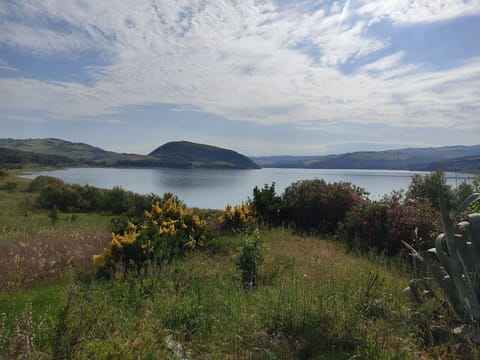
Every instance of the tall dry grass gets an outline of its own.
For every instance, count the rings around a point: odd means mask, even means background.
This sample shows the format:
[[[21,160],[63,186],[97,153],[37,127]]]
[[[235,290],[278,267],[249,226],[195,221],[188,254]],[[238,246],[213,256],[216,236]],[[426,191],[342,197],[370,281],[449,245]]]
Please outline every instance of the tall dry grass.
[[[102,231],[96,234],[85,234],[78,231],[65,234],[60,234],[56,231],[45,229],[32,238],[27,240],[4,244],[0,248],[0,291],[11,289],[24,289],[40,283],[49,283],[57,280],[67,273],[84,269],[91,261],[92,255],[100,252],[109,244],[110,234],[106,231]]]

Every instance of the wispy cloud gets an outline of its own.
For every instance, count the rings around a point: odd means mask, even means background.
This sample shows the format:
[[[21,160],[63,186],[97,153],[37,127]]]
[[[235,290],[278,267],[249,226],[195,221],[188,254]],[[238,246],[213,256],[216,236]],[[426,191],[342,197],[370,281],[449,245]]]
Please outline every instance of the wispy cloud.
[[[480,58],[472,58],[459,65],[435,72],[419,64],[404,62],[405,52],[397,49],[389,51],[390,39],[370,31],[372,24],[384,20],[392,21],[393,26],[449,20],[460,16],[480,14],[479,1],[441,0],[430,1],[422,0],[347,1],[327,6],[319,6],[311,2],[297,2],[284,6],[274,2],[246,0],[239,2],[205,0],[189,1],[118,1],[100,2],[92,0],[76,1],[46,0],[0,7],[0,15],[5,19],[0,26],[0,44],[38,56],[73,56],[84,51],[93,50],[105,59],[106,65],[89,64],[88,74],[93,80],[93,84],[37,80],[22,77],[0,79],[0,107],[26,107],[48,111],[54,118],[75,118],[114,115],[126,106],[166,103],[182,108],[193,108],[231,119],[266,123],[323,124],[330,122],[383,123],[395,126],[462,126],[478,129],[480,73]],[[349,73],[342,72],[340,66],[354,63],[369,57],[373,59]]]
[[[402,24],[425,23],[430,23],[449,20],[463,16],[480,15],[480,2],[476,0],[383,0],[381,1],[366,1],[358,10],[359,14],[368,16],[371,18],[370,22],[375,22],[386,18],[391,20],[395,23]]]
[[[5,71],[13,73],[18,73],[19,71],[18,69],[12,66],[10,66],[8,62],[1,59],[0,60],[0,71]]]

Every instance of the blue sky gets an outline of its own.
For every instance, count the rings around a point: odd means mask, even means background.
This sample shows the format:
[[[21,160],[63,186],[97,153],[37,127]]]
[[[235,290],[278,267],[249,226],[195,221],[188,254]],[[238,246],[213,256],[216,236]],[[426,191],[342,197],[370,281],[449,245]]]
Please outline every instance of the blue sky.
[[[480,0],[398,0],[294,1],[150,0],[120,1],[76,0],[12,1],[0,1],[0,137],[24,138],[57,137],[76,142],[84,142],[113,151],[147,153],[163,143],[174,140],[187,140],[231,148],[248,155],[321,154],[418,146],[469,145],[480,144]]]

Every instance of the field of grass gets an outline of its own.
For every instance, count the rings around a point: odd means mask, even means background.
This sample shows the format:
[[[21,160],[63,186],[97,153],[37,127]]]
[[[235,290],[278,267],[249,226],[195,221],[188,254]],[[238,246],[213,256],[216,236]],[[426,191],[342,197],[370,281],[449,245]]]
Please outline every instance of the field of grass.
[[[260,236],[266,246],[266,257],[260,268],[258,286],[253,290],[245,290],[236,264],[243,238],[239,235],[220,235],[204,247],[159,267],[151,267],[129,275],[117,274],[109,280],[98,277],[90,256],[100,253],[110,240],[108,223],[111,217],[97,214],[60,214],[54,222],[47,212],[18,206],[22,202],[33,203],[36,195],[25,191],[29,184],[16,178],[8,178],[9,182],[19,183],[14,191],[0,191],[0,353],[0,358],[53,359],[110,359],[114,358],[143,359],[422,359],[479,357],[477,352],[458,347],[453,338],[438,341],[428,325],[433,315],[441,316],[441,301],[433,301],[422,307],[413,306],[402,294],[411,276],[407,265],[398,260],[372,255],[362,256],[348,253],[343,245],[331,239],[315,236],[302,236],[284,228],[260,230]]]
[[[204,252],[191,254],[163,268],[113,281],[95,280],[92,275],[74,276],[54,285],[7,293],[0,296],[0,313],[4,313],[4,326],[7,332],[5,343],[12,355],[27,353],[36,358],[75,354],[75,358],[163,358],[172,356],[166,342],[180,344],[187,358],[215,359],[266,358],[338,359],[343,358],[415,358],[423,353],[409,327],[411,320],[408,305],[400,292],[409,280],[405,275],[381,264],[347,254],[332,241],[293,235],[287,230],[274,230],[261,233],[268,247],[267,257],[261,269],[260,283],[256,291],[245,291],[241,285],[239,273],[235,266],[236,250],[214,255]],[[225,239],[235,249],[241,239],[233,236]],[[28,333],[32,338],[28,340],[21,333]]]

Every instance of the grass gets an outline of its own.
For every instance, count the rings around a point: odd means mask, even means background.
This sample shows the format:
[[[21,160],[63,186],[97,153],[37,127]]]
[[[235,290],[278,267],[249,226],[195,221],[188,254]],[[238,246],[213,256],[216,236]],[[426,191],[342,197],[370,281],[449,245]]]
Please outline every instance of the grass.
[[[97,253],[109,242],[108,216],[92,214],[61,214],[54,224],[48,213],[29,208],[26,217],[22,207],[14,204],[33,202],[36,194],[25,192],[29,183],[15,178],[8,178],[19,185],[12,191],[0,191],[0,358],[51,359],[117,358],[170,359],[185,357],[192,359],[397,359],[474,358],[479,353],[463,351],[452,339],[436,341],[429,327],[432,317],[442,317],[440,303],[431,302],[422,307],[413,307],[402,294],[410,279],[406,264],[376,255],[362,256],[348,253],[341,244],[331,239],[314,236],[301,236],[286,229],[263,229],[260,234],[266,246],[266,257],[259,270],[258,284],[255,290],[246,291],[242,285],[241,275],[236,265],[243,239],[240,235],[218,236],[201,251],[195,251],[170,263],[125,276],[117,274],[110,280],[98,278],[90,255]],[[204,215],[217,218],[217,212],[206,211]]]
[[[112,217],[93,213],[87,214],[60,214],[54,223],[48,211],[38,209],[34,206],[36,194],[28,191],[29,180],[16,177],[17,172],[11,172],[8,176],[0,177],[0,189],[3,184],[9,183],[16,184],[13,190],[0,190],[0,275],[0,291],[15,288],[27,288],[36,283],[52,282],[58,280],[66,273],[82,269],[89,265],[91,256],[102,251],[109,241],[109,222]]]
[[[269,230],[261,233],[268,247],[266,260],[261,268],[259,285],[257,291],[244,291],[235,262],[240,239],[232,235],[226,239],[233,247],[228,251],[214,255],[207,252],[194,253],[166,266],[112,281],[97,280],[91,275],[75,276],[61,283],[25,290],[10,292],[0,296],[0,313],[4,313],[9,335],[4,342],[4,354],[13,354],[15,349],[25,349],[26,345],[17,343],[18,337],[12,335],[28,322],[33,339],[27,357],[49,358],[56,354],[64,357],[69,354],[77,358],[173,358],[167,347],[167,340],[180,343],[185,356],[197,359],[343,359],[352,358],[379,359],[428,357],[411,332],[409,307],[401,292],[408,280],[408,276],[366,259],[348,254],[334,242],[313,237],[299,237],[286,230]]]

